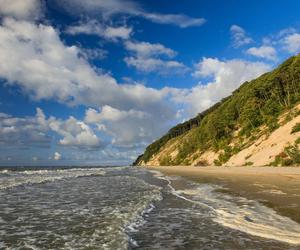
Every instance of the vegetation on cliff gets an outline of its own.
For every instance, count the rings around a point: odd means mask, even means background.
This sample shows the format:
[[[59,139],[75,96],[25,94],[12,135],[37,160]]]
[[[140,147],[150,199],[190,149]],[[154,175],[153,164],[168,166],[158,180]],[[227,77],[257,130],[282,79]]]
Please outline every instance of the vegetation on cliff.
[[[203,152],[210,150],[217,152],[221,152],[215,162],[216,166],[226,163],[230,157],[238,152],[250,142],[255,140],[255,136],[260,132],[263,126],[265,134],[271,132],[279,126],[278,119],[281,114],[293,108],[300,100],[300,55],[290,58],[273,71],[265,74],[254,80],[243,84],[229,96],[194,118],[188,121],[178,125],[173,128],[165,135],[147,147],[143,155],[138,158],[134,164],[146,163],[166,145],[171,139],[180,138],[180,143],[178,147],[178,152],[175,157],[165,155],[161,160],[164,165],[171,165],[190,164],[190,156],[197,152]],[[294,132],[300,130],[296,126]]]

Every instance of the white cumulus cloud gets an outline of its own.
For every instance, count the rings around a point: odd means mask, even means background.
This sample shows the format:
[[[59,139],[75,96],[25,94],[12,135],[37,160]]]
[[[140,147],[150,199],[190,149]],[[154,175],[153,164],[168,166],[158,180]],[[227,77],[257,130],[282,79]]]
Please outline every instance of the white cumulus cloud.
[[[132,109],[127,111],[114,108],[107,105],[98,110],[90,108],[86,110],[85,121],[86,123],[96,125],[99,130],[111,136],[113,145],[125,147],[130,147],[135,145],[139,145],[146,144],[154,138],[158,136],[162,133],[161,127],[164,123],[164,118],[159,119],[159,115],[154,116],[154,115],[150,113],[146,113],[142,111]],[[161,125],[157,126],[158,121],[163,121]]]
[[[117,39],[129,39],[132,32],[132,28],[131,27],[121,26],[110,26],[104,25],[99,22],[96,20],[89,20],[85,22],[82,21],[76,25],[70,26],[66,29],[66,33],[70,34],[71,35],[83,34],[90,35],[96,35],[98,36],[106,39],[115,41]]]
[[[39,18],[41,14],[42,10],[42,5],[40,0],[0,0],[0,16],[9,16],[14,17],[18,19],[34,20]]]
[[[251,37],[247,36],[246,31],[241,27],[237,25],[232,25],[230,28],[231,35],[233,44],[233,46],[237,48],[242,46],[245,45],[249,44],[253,42],[253,39]]]
[[[256,57],[263,58],[270,60],[277,60],[277,53],[274,47],[270,46],[262,46],[260,47],[252,47],[247,50],[246,53]]]
[[[50,146],[51,138],[47,134],[48,129],[44,114],[41,109],[38,108],[35,116],[31,117],[14,117],[8,114],[0,113],[0,145],[8,147],[26,148],[35,147],[46,148]]]
[[[35,117],[15,117],[1,113],[0,120],[0,145],[4,145],[18,147],[42,147],[40,148],[50,147],[52,137],[49,132],[55,133],[59,137],[58,144],[65,146],[70,146],[92,148],[101,146],[101,141],[89,125],[82,121],[76,119],[72,116],[65,120],[59,119],[52,116],[47,119],[43,111],[39,108],[37,108]]]
[[[292,53],[299,53],[300,51],[300,33],[294,33],[289,35],[284,38],[283,39],[284,48],[289,52]]]
[[[50,129],[58,134],[63,137],[59,141],[60,144],[65,146],[88,147],[92,148],[101,146],[101,141],[94,132],[87,124],[82,121],[78,121],[78,120],[71,116],[66,121],[59,120],[52,117],[48,121]]]
[[[206,109],[230,94],[244,82],[253,79],[270,70],[271,67],[267,64],[259,62],[250,62],[242,60],[233,60],[223,61],[216,58],[203,58],[199,63],[195,65],[195,71],[193,75],[196,77],[209,77],[213,79],[205,84],[201,83],[190,89],[186,89],[182,91],[174,90],[174,99],[176,102],[189,104],[190,108],[191,114],[194,115]]]
[[[55,152],[54,155],[53,159],[57,161],[60,160],[61,160],[62,156],[59,152]]]
[[[23,91],[36,100],[49,99],[54,99],[59,102],[70,104],[83,104],[89,106],[98,106],[109,105],[117,108],[120,107],[127,109],[133,108],[137,106],[144,108],[148,106],[157,105],[159,106],[165,95],[162,91],[146,87],[140,84],[119,84],[110,74],[104,73],[101,69],[97,70],[93,67],[81,56],[81,52],[79,48],[75,46],[67,46],[61,41],[57,31],[53,27],[44,25],[38,25],[24,21],[18,21],[6,18],[0,27],[0,77],[6,80],[8,85],[17,85],[21,87]]]
[[[129,51],[133,52],[139,57],[148,57],[161,55],[165,55],[169,57],[174,57],[176,54],[177,53],[173,50],[164,46],[164,45],[158,43],[140,42],[126,41],[125,44],[125,48]]]
[[[175,57],[177,53],[173,50],[164,46],[164,45],[157,43],[141,42],[125,41],[125,48],[134,55],[127,57],[125,57],[124,60],[127,65],[135,68],[139,71],[148,73],[151,72],[155,72],[159,73],[164,74],[172,73],[173,74],[186,72],[187,70],[186,66],[182,63],[177,61],[164,58],[165,57],[170,58]]]

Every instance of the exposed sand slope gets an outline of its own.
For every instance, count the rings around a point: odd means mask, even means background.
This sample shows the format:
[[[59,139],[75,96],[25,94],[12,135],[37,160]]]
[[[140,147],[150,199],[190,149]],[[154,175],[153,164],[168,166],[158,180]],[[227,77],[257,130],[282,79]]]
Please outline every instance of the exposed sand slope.
[[[218,158],[218,153],[214,152],[210,150],[209,150],[207,151],[206,151],[202,154],[198,158],[193,161],[191,165],[194,166],[198,165],[199,162],[204,162],[202,163],[206,162],[209,165],[214,165],[214,160]]]
[[[145,165],[150,166],[150,165],[155,166],[159,166],[160,164],[159,162],[161,158],[167,155],[169,155],[173,158],[175,158],[178,152],[177,146],[179,142],[178,142],[177,138],[175,138],[171,140],[162,148],[164,149],[161,150],[156,154],[152,156],[152,157],[146,164],[142,163],[141,165]]]
[[[276,155],[280,154],[284,149],[287,146],[294,143],[296,139],[300,136],[300,132],[292,134],[291,135],[291,131],[295,124],[300,122],[300,116],[297,116],[292,120],[275,130],[269,137],[263,136],[260,138],[253,144],[247,148],[232,156],[226,164],[226,165],[231,166],[241,166],[248,162],[252,162],[254,166],[262,166],[267,165],[274,160]]]
[[[224,165],[229,166],[242,166],[250,163],[254,166],[265,166],[274,161],[276,156],[284,151],[284,148],[290,145],[293,145],[296,140],[300,137],[300,132],[291,134],[293,127],[298,123],[300,123],[300,114],[288,122],[282,125],[268,136],[264,134],[260,137],[252,144],[231,157]],[[180,144],[180,140],[184,138],[185,134],[180,138],[175,138],[171,140],[156,154],[145,164],[144,162],[139,165],[156,166],[160,166],[160,161],[163,157],[170,156],[173,161],[178,153],[178,147]],[[200,162],[210,166],[214,165],[214,160],[217,159],[220,152],[214,152],[211,150],[203,152],[198,152],[198,151],[191,155],[186,159],[190,160],[190,165],[199,165]],[[280,123],[282,124],[285,117],[288,114],[286,113],[280,117]],[[293,112],[300,110],[300,105],[298,105]],[[197,156],[194,159],[193,156]]]

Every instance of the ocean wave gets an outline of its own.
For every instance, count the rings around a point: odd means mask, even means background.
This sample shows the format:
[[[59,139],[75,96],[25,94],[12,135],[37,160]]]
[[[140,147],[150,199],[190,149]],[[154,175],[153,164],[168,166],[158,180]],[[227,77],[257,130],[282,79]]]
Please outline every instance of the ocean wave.
[[[101,168],[72,168],[68,169],[61,169],[49,170],[50,169],[37,170],[12,171],[7,170],[6,172],[1,172],[1,176],[0,189],[4,189],[16,187],[22,185],[34,184],[38,184],[46,182],[50,182],[60,180],[87,176],[98,175],[105,175],[106,171]]]
[[[148,217],[148,214],[155,209],[155,207],[154,203],[157,202],[161,201],[162,199],[161,187],[155,186],[145,182],[145,181],[140,180],[138,181],[142,182],[145,187],[149,188],[152,190],[149,194],[148,196],[144,196],[142,202],[140,202],[139,206],[136,207],[136,209],[132,210],[131,218],[124,223],[124,228],[127,233],[130,244],[134,246],[134,247],[138,247],[138,242],[137,242],[131,237],[130,236],[131,233],[136,232],[146,223],[146,219],[144,218]]]
[[[37,183],[41,180],[35,178],[43,178],[51,181],[55,178],[70,178],[89,175],[102,174],[106,171],[105,177],[95,178],[81,178],[58,182],[48,186],[44,185],[38,186],[33,186],[29,189],[18,188],[2,191],[6,194],[4,203],[4,195],[0,201],[0,215],[5,219],[0,225],[0,236],[7,247],[23,248],[26,244],[35,247],[47,244],[48,249],[82,249],[91,248],[112,249],[125,249],[138,246],[139,242],[132,237],[133,233],[138,231],[147,221],[148,216],[155,207],[156,202],[162,200],[161,187],[149,184],[146,180],[140,178],[144,174],[131,174],[121,169],[120,174],[105,168],[100,169],[81,169],[49,170],[17,171],[17,173],[11,173],[23,178],[19,184],[24,185],[27,180]],[[32,218],[33,211],[38,211]],[[18,199],[22,196],[22,202]],[[13,237],[14,241],[9,240]]]
[[[0,169],[0,174],[6,174],[10,172],[11,172],[11,170],[5,169],[1,170]]]
[[[159,202],[162,198],[160,187],[150,184],[136,177],[130,176],[113,176],[113,181],[119,182],[119,186],[128,185],[132,187],[131,191],[127,190],[129,193],[119,198],[119,203],[116,198],[111,197],[114,201],[115,205],[113,208],[109,207],[106,207],[106,211],[102,210],[109,219],[103,219],[106,220],[111,220],[110,226],[104,227],[95,232],[94,239],[101,237],[105,244],[100,245],[104,249],[128,249],[129,245],[131,246],[138,247],[138,243],[135,239],[131,237],[131,233],[137,232],[146,222],[147,215],[155,208],[154,202]]]

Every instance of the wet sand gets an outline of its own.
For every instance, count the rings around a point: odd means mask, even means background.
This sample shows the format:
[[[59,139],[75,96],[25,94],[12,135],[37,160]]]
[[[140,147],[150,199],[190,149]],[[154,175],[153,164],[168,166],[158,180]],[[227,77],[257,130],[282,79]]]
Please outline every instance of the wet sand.
[[[148,169],[158,170],[167,175],[177,175],[182,176],[194,181],[204,183],[212,183],[221,185],[223,188],[217,191],[244,197],[248,199],[255,200],[273,209],[279,214],[290,218],[299,223],[300,223],[300,168],[296,167],[206,167],[178,166],[158,167],[145,167]]]

